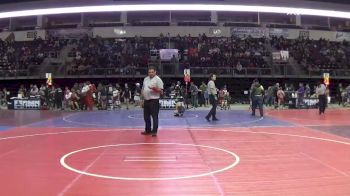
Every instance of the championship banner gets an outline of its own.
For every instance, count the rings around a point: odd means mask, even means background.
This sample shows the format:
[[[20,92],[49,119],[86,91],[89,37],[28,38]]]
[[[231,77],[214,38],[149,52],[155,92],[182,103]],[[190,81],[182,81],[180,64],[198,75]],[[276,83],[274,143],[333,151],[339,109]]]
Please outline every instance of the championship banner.
[[[36,39],[37,37],[37,31],[28,31],[26,34],[26,38],[31,39]]]
[[[310,36],[310,31],[302,30],[300,31],[299,32],[299,38],[309,38]]]
[[[281,57],[280,52],[272,52],[272,58],[274,61],[278,60],[276,61],[281,60]]]
[[[270,37],[275,36],[279,37],[283,36],[284,38],[288,38],[289,36],[289,31],[290,30],[286,29],[270,28],[269,31],[269,35]]]
[[[48,86],[52,86],[52,74],[50,73],[46,73],[46,79],[47,79],[46,83]]]
[[[190,82],[190,69],[184,69],[184,80],[186,83],[186,84]]]
[[[330,82],[330,77],[329,73],[324,73],[323,76],[324,80],[324,84],[327,86],[329,86]]]
[[[266,36],[267,33],[265,28],[251,27],[235,27],[231,28],[231,35],[241,38],[242,38],[250,36],[254,38],[260,38]]]
[[[281,59],[284,61],[288,61],[289,59],[289,51],[280,50],[282,51],[280,51],[281,57]]]
[[[210,28],[209,31],[209,35],[220,36],[222,34],[222,30],[219,28]]]
[[[171,60],[173,57],[174,55],[176,59],[177,57],[178,59],[178,49],[160,49],[159,52],[161,61],[162,60]]]
[[[80,39],[86,37],[86,36],[91,37],[92,37],[92,31],[89,29],[78,28],[76,29],[62,29],[52,30],[48,30],[48,34],[53,37],[57,37],[63,39]]]
[[[284,51],[282,50],[278,52],[272,52],[272,55],[273,61],[280,61],[287,62],[289,58],[289,51]]]
[[[348,32],[336,32],[336,36],[335,34],[336,40],[340,41],[347,40],[345,41],[350,41],[350,33]]]

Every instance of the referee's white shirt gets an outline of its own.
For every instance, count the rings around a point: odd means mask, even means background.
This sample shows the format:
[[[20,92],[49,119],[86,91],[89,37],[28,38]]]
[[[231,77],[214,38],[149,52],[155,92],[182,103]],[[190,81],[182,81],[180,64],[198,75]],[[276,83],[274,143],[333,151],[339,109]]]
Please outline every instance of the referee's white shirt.
[[[160,97],[160,92],[155,92],[149,87],[156,87],[163,90],[164,89],[164,85],[163,82],[160,77],[156,76],[155,76],[152,78],[151,79],[148,75],[144,80],[143,83],[142,92],[144,100],[159,99]]]
[[[207,88],[208,94],[211,95],[216,95],[217,93],[217,89],[213,80],[210,80],[208,83]]]
[[[323,84],[321,84],[319,88],[318,86],[316,89],[316,94],[319,95],[325,95],[326,93],[326,86]]]

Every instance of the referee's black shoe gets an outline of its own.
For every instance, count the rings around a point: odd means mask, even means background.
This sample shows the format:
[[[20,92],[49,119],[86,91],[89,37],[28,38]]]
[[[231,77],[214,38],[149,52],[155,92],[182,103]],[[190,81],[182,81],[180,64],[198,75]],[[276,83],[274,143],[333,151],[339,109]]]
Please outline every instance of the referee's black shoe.
[[[151,132],[144,131],[140,133],[143,135],[151,135]]]

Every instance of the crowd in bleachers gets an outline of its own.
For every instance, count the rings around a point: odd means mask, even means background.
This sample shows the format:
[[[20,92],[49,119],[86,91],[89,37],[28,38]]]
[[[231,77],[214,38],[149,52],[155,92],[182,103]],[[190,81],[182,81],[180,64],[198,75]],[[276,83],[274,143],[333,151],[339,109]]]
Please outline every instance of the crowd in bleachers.
[[[255,39],[248,37],[246,39],[242,39],[234,37],[228,38],[210,38],[203,34],[196,37],[189,37],[191,36],[182,37],[178,36],[173,39],[175,48],[179,49],[181,56],[187,57],[188,62],[190,66],[207,67],[231,67],[238,64],[238,61],[244,67],[261,67],[266,65],[262,57],[268,52],[265,45],[265,38]]]
[[[179,50],[179,57],[170,61],[182,67],[225,68],[234,68],[238,73],[245,68],[260,68],[271,67],[272,61],[269,61],[272,51],[284,50],[288,50],[291,57],[307,71],[312,71],[342,69],[348,69],[350,57],[350,46],[348,42],[331,42],[325,39],[315,40],[310,40],[306,38],[301,38],[293,40],[286,39],[282,37],[262,38],[257,38],[247,37],[243,38],[233,37],[227,38],[217,37],[213,38],[207,37],[204,33],[194,37],[190,35],[184,36],[169,37],[165,35],[161,35],[156,38],[146,38],[138,36],[132,38],[118,39],[104,39],[100,37],[93,38],[87,37],[75,40],[62,40],[55,38],[50,38],[46,41],[39,38],[29,42],[0,41],[0,76],[10,77],[16,75],[19,70],[28,70],[29,65],[40,65],[46,57],[53,57],[58,54],[61,49],[69,43],[72,47],[69,57],[65,62],[66,69],[66,73],[70,75],[84,75],[105,74],[110,75],[119,74],[123,75],[140,74],[139,69],[146,68],[151,61],[156,64],[160,62],[159,56],[153,56],[150,51],[168,48],[174,48]]]
[[[267,61],[265,57],[269,57],[274,50],[285,50],[289,51],[291,57],[307,71],[314,71],[338,69],[346,69],[350,68],[348,62],[350,59],[350,46],[348,42],[331,42],[325,39],[315,40],[310,40],[306,38],[301,38],[292,40],[281,37],[263,38],[257,38],[247,37],[242,39],[237,37],[223,38],[209,38],[205,34],[201,34],[196,37],[190,35],[184,36],[169,37],[161,35],[157,38],[148,38],[138,37],[123,39],[115,39],[89,38],[78,40],[78,47],[73,49],[74,59],[68,70],[70,74],[94,74],[100,68],[110,68],[107,74],[134,74],[136,68],[144,68],[152,58],[150,51],[166,48],[174,48],[179,50],[179,58],[171,62],[179,63],[184,67],[225,67],[234,68],[238,72],[245,68],[262,68],[271,66],[271,62]]]
[[[57,57],[58,52],[62,49],[66,42],[65,40],[61,40],[54,38],[49,38],[48,40],[44,40],[39,37],[33,41],[25,42],[17,42],[10,40],[6,41],[0,40],[0,77],[26,76],[28,69],[31,65],[37,66],[41,64],[45,58],[49,57]]]
[[[350,59],[350,47],[349,43],[345,41],[341,42],[331,42],[325,39],[313,40],[306,38],[301,38],[292,40],[281,37],[272,37],[271,44],[274,49],[281,50],[288,50],[291,56],[295,59],[297,63],[303,66],[305,70],[312,71],[318,71],[323,70],[328,71],[338,69],[350,69],[350,64],[348,63]]]
[[[138,37],[123,39],[114,39],[88,38],[77,40],[76,45],[71,51],[72,63],[67,66],[68,73],[72,75],[79,74],[95,74],[97,69],[105,68],[110,69],[108,74],[123,74],[134,73],[137,68],[142,67],[146,67],[152,58],[150,52],[152,50],[158,50],[171,47],[179,50],[179,57],[173,61],[185,66],[200,67],[235,67],[240,64],[243,67],[263,67],[267,66],[267,62],[262,57],[268,53],[265,44],[266,38],[256,39],[249,37],[245,39],[233,38],[209,38],[204,34],[197,37],[187,36],[177,36],[171,38],[161,35],[157,38],[148,38]],[[159,56],[158,59],[152,59],[159,62]]]
[[[154,43],[150,40],[149,42],[142,38],[136,37],[132,39],[112,39],[90,38],[86,38],[78,40],[76,42],[77,47],[74,47],[71,52],[73,58],[74,58],[72,62],[67,69],[69,75],[89,74],[99,73],[98,68],[105,68],[109,69],[109,74],[120,74],[132,72],[135,68],[140,67],[147,67],[149,55],[149,51],[154,47]],[[95,71],[97,68],[97,73]]]

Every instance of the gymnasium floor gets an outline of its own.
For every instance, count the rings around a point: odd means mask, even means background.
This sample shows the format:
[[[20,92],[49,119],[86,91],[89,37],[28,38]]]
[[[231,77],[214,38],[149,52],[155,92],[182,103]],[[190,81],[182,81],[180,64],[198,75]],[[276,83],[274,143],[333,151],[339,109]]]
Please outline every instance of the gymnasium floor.
[[[188,110],[182,118],[174,118],[171,111],[160,111],[160,128],[158,137],[144,136],[140,134],[144,126],[141,110],[125,111],[64,112],[56,111],[0,111],[0,195],[12,196],[72,195],[70,196],[111,195],[187,196],[224,195],[254,196],[258,195],[277,196],[312,196],[350,196],[350,110],[342,109],[328,109],[325,115],[318,115],[317,110],[269,110],[264,119],[250,116],[247,110],[218,111],[219,122],[208,123],[204,118],[207,111],[201,110]]]

